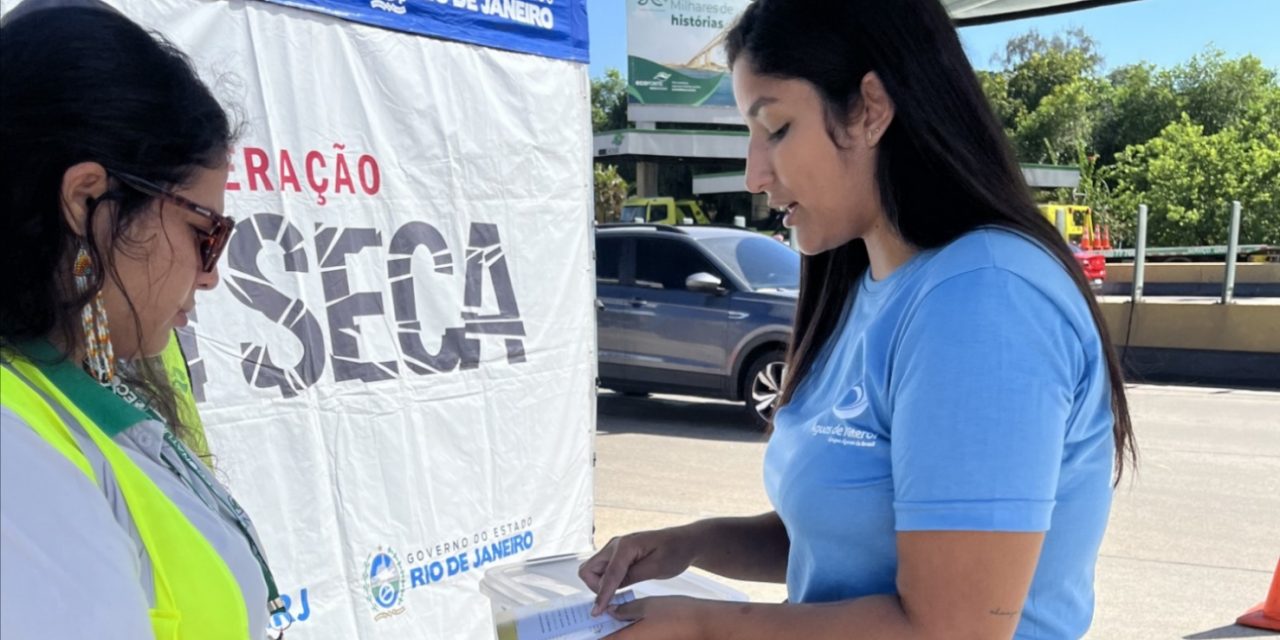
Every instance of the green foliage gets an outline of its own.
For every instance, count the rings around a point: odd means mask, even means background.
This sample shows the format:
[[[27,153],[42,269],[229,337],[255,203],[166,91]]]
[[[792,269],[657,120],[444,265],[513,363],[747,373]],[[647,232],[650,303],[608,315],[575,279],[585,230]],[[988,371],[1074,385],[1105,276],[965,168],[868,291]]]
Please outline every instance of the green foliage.
[[[591,107],[593,132],[607,131],[627,128],[627,110],[626,81],[616,68],[608,68],[603,78],[596,78],[591,81]]]
[[[1084,203],[1105,214],[1116,240],[1131,242],[1138,203],[1149,205],[1149,241],[1154,247],[1225,243],[1232,199],[1243,202],[1242,243],[1280,243],[1280,106],[1279,74],[1251,55],[1233,59],[1211,47],[1180,65],[1164,69],[1148,63],[1123,66],[1103,76],[1096,42],[1080,29],[1047,38],[1034,31],[1010,40],[1003,55],[994,59],[1000,70],[979,72],[979,80],[1021,161],[1079,165]],[[1058,199],[1071,194],[1044,194]]]
[[[1028,111],[1035,111],[1043,100],[1058,88],[1075,80],[1088,78],[1094,75],[1103,60],[1096,50],[1096,43],[1082,29],[1073,29],[1047,39],[1034,30],[1010,40],[1001,61],[1006,69],[1010,97],[1022,103]]]
[[[978,71],[977,74],[981,83],[984,93],[987,97],[995,114],[1009,137],[1013,138],[1018,119],[1024,116],[1026,112],[1026,107],[1022,102],[1009,95],[1008,78],[1004,73],[984,71]]]
[[[981,74],[980,78],[991,103],[1023,161],[1055,163],[1072,160],[1078,140],[1091,140],[1098,121],[1098,97],[1111,87],[1097,76],[1102,60],[1096,49],[1096,44],[1083,30],[1075,29],[1046,38],[1034,30],[1010,40],[1003,56],[996,58],[1004,70]]]
[[[1184,113],[1178,121],[1169,125],[1155,138],[1144,144],[1131,146],[1119,155],[1117,164],[1108,171],[1114,185],[1114,211],[1126,230],[1132,228],[1138,204],[1149,205],[1149,243],[1153,246],[1178,246],[1226,243],[1229,226],[1231,200],[1241,200],[1243,209],[1240,239],[1242,243],[1280,243],[1280,136],[1273,131],[1264,136],[1247,136],[1232,126],[1213,133]]]
[[[596,221],[600,223],[612,222],[620,219],[621,207],[627,196],[629,189],[629,185],[619,174],[616,166],[598,164],[594,165],[594,192]]]
[[[1104,162],[1112,164],[1117,153],[1131,145],[1144,143],[1154,137],[1170,123],[1178,118],[1181,110],[1170,74],[1160,71],[1151,64],[1141,63],[1116,69],[1106,79],[1112,88],[1100,103],[1100,118],[1093,137],[1094,149]]]
[[[1203,125],[1207,134],[1214,134],[1230,126],[1245,124],[1255,107],[1277,91],[1276,72],[1265,68],[1259,59],[1253,56],[1247,56],[1234,60],[1227,59],[1222,51],[1211,48],[1171,71],[1172,81],[1182,111],[1190,115],[1193,121]]]
[[[1038,107],[1024,113],[1015,120],[1015,147],[1020,157],[1025,161],[1057,164],[1074,160],[1078,143],[1091,138],[1098,118],[1094,97],[1098,92],[1105,89],[1105,84],[1092,79],[1074,79],[1067,83],[1054,87],[1039,103]]]
[[[1126,147],[1143,143],[1159,134],[1168,124],[1178,121],[1182,113],[1188,114],[1193,122],[1203,125],[1207,134],[1214,134],[1230,126],[1236,126],[1249,138],[1251,133],[1274,130],[1280,122],[1280,92],[1275,71],[1266,69],[1256,57],[1246,56],[1232,61],[1217,49],[1209,49],[1181,65],[1167,70],[1160,70],[1147,63],[1121,67],[1108,76],[1112,91],[1103,106],[1103,117],[1095,133],[1094,142],[1100,155],[1109,162]]]
[[[1078,188],[1083,194],[1084,200],[1098,214],[1097,224],[1113,224],[1115,216],[1112,216],[1114,198],[1110,186],[1105,177],[1107,168],[1099,164],[1099,155],[1087,153],[1085,143],[1077,142],[1075,163],[1079,167],[1081,176]],[[1067,197],[1059,197],[1058,202],[1068,201]]]

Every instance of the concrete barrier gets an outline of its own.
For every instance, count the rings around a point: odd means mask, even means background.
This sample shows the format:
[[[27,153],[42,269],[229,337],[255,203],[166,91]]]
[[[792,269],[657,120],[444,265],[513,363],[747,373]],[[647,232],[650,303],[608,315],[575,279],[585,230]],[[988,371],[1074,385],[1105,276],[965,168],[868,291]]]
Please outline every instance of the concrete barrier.
[[[1135,306],[1127,296],[1099,296],[1099,302],[1113,342],[1125,365],[1127,377],[1131,380],[1280,388],[1280,298],[1258,298],[1239,300],[1226,306],[1211,298],[1146,298]]]
[[[1144,277],[1144,296],[1220,296],[1225,278],[1225,263],[1146,263]],[[1243,263],[1237,263],[1234,295],[1238,297],[1280,297],[1280,263]],[[1133,263],[1107,263],[1107,275],[1102,291],[1104,295],[1132,295]]]

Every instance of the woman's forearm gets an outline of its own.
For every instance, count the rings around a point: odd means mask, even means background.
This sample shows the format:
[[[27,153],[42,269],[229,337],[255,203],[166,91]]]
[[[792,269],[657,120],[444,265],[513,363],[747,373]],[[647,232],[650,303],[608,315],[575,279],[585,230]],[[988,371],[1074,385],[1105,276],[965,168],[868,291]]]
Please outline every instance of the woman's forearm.
[[[701,608],[699,637],[708,640],[776,640],[784,638],[803,638],[815,640],[856,638],[860,640],[926,640],[931,637],[924,630],[912,625],[898,598],[891,595],[877,595],[841,602],[807,605],[750,603],[706,602]]]
[[[707,519],[687,525],[691,539],[696,541],[693,566],[730,579],[780,583],[785,582],[790,542],[784,526],[774,511],[757,516]]]

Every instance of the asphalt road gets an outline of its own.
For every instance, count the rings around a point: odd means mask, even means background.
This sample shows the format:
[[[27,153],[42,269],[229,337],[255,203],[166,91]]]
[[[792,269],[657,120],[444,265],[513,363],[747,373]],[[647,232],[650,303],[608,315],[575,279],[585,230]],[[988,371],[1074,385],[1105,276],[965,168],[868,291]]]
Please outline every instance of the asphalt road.
[[[1138,471],[1119,486],[1098,567],[1096,616],[1088,638],[1137,640],[1178,638],[1201,639],[1276,636],[1270,633],[1232,625],[1236,617],[1264,598],[1280,556],[1280,393],[1179,387],[1133,386],[1129,393],[1141,456]],[[677,396],[636,399],[603,392],[599,395],[596,482],[596,544],[630,531],[675,525],[704,517],[761,513],[770,509],[760,478],[765,441],[748,427],[739,405]],[[778,602],[786,597],[783,585],[728,582],[754,600]]]

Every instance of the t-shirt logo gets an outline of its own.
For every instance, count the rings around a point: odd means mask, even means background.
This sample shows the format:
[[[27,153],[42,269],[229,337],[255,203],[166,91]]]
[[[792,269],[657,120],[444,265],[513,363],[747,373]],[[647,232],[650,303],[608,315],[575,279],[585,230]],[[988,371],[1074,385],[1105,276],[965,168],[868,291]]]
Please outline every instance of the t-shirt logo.
[[[864,413],[868,406],[869,402],[867,397],[861,384],[860,383],[855,386],[838,401],[832,409],[832,413],[836,418],[847,421],[855,418]]]

